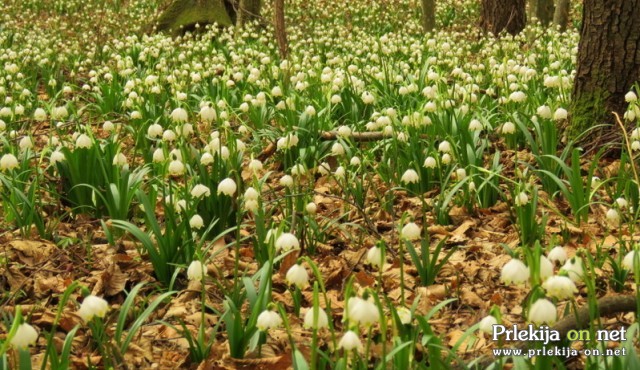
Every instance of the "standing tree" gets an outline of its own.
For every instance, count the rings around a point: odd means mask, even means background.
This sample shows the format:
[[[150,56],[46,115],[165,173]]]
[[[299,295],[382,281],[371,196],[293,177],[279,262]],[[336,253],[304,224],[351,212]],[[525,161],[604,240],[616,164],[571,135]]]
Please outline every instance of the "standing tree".
[[[570,5],[570,0],[558,0],[555,11],[553,21],[555,26],[559,27],[560,31],[564,32],[566,30],[569,17]]]
[[[175,35],[192,28],[197,24],[203,25],[216,23],[221,26],[228,26],[232,24],[232,20],[235,15],[228,12],[232,9],[226,1],[220,0],[174,0],[169,5],[161,14],[155,22],[156,30],[162,32],[168,32]]]
[[[435,19],[436,7],[435,0],[422,0],[422,11],[421,22],[423,29],[425,33],[431,32],[435,27],[436,20]]]
[[[526,24],[526,8],[525,0],[482,0],[481,21],[481,26],[486,32],[490,32],[496,35],[505,30],[512,35],[516,35],[523,30]]]
[[[572,109],[572,134],[575,135],[596,124],[613,121],[611,112],[617,112],[621,117],[626,107],[624,96],[640,78],[640,0],[584,0],[582,27],[577,59],[577,72],[574,83]]]
[[[279,49],[279,54],[282,60],[287,59],[288,53],[288,44],[286,30],[285,25],[285,21],[284,0],[274,0],[274,23],[275,35],[276,39]]]
[[[236,24],[237,27],[242,27],[247,23],[254,20],[258,19],[260,17],[261,7],[261,0],[240,0],[237,19]]]
[[[554,13],[554,0],[529,0],[529,19],[537,18],[543,26],[549,25],[553,19]]]

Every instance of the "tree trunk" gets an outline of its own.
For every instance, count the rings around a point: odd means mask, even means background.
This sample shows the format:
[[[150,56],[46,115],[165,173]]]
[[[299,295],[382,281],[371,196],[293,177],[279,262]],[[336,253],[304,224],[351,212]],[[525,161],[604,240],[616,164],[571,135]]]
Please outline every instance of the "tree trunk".
[[[240,0],[236,25],[240,28],[249,22],[259,18],[261,10],[261,0]]]
[[[575,77],[573,93],[571,133],[574,136],[597,124],[614,121],[611,112],[617,112],[621,117],[626,109],[625,95],[640,78],[640,0],[585,0],[582,21],[582,28],[577,59],[577,72]]]
[[[554,4],[553,0],[538,0],[535,16],[541,23],[544,26],[548,26],[552,22],[554,13]]]
[[[512,35],[516,35],[524,29],[526,22],[525,0],[482,0],[481,23],[481,27],[487,32],[497,35],[504,30]]]
[[[555,26],[559,27],[560,31],[563,32],[566,30],[569,18],[570,4],[570,0],[558,0],[554,15],[553,21]]]
[[[435,27],[435,19],[436,7],[435,0],[422,0],[422,11],[421,22],[423,29],[425,33],[431,32]]]
[[[231,19],[222,0],[174,0],[162,13],[155,24],[157,32],[168,32],[174,35],[177,35],[191,29],[197,24],[203,25],[216,23],[221,26],[228,26],[232,24]]]
[[[274,0],[274,23],[275,35],[277,43],[279,48],[279,53],[282,60],[286,59],[288,55],[288,44],[285,23],[284,0]]]

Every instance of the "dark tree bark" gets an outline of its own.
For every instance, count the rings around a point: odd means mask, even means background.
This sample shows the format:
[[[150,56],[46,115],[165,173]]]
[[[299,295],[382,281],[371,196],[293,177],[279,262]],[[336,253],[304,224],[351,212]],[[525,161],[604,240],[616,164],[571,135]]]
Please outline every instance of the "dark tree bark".
[[[422,6],[421,23],[425,33],[431,32],[435,27],[436,20],[435,19],[436,7],[435,0],[421,0]]]
[[[282,60],[286,59],[288,55],[288,44],[285,23],[284,0],[274,0],[274,23],[275,35],[277,43],[279,48],[279,53]]]
[[[237,27],[243,27],[247,23],[254,20],[258,19],[260,17],[261,7],[261,0],[240,0],[238,12],[237,19],[236,23]]]
[[[612,112],[617,112],[621,117],[626,109],[625,95],[640,78],[640,0],[584,0],[582,27],[577,60],[577,72],[574,83],[573,94],[571,132],[574,136],[597,124],[614,122]]]
[[[570,4],[570,0],[558,0],[555,10],[553,21],[555,26],[559,27],[560,31],[562,32],[566,31],[567,26],[569,18]]]
[[[231,25],[231,18],[222,0],[174,0],[162,13],[155,23],[156,30],[162,32],[168,32],[174,35],[177,35],[192,28],[197,24],[203,25],[216,23],[221,26],[227,26]]]
[[[526,8],[525,0],[482,0],[481,26],[486,32],[490,32],[497,35],[504,30],[512,35],[516,35],[523,30],[526,24]]]
[[[531,21],[534,17],[544,26],[549,25],[553,19],[554,11],[554,4],[553,0],[529,0],[529,8],[528,17]]]

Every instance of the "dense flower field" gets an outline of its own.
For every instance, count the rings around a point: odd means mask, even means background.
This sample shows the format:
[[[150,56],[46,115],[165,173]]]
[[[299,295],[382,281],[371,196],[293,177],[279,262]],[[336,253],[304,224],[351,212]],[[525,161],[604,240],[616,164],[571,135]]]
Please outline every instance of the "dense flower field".
[[[291,53],[286,61],[279,58],[268,4],[262,21],[241,29],[201,26],[179,38],[143,32],[161,8],[156,0],[7,0],[0,24],[0,149],[0,368],[188,368],[446,368],[503,367],[631,369],[638,365],[638,323],[635,313],[640,264],[636,246],[640,199],[635,158],[640,147],[640,130],[629,130],[612,157],[601,148],[582,149],[567,135],[578,38],[575,26],[564,33],[532,23],[518,37],[483,35],[477,26],[477,1],[438,1],[437,32],[425,35],[419,23],[420,3],[412,0],[287,2],[287,29]],[[542,343],[493,339],[494,326],[566,329],[559,347],[574,349],[572,356],[494,356],[497,348],[543,349]],[[626,340],[566,340],[567,330],[580,328],[593,339],[598,330],[619,328],[626,327]],[[595,306],[606,307],[620,295],[628,308],[599,319]],[[640,113],[636,93],[628,92],[625,123],[632,123]],[[584,351],[605,350],[624,350],[625,356],[584,356]],[[566,326],[575,311],[584,308],[581,325]]]

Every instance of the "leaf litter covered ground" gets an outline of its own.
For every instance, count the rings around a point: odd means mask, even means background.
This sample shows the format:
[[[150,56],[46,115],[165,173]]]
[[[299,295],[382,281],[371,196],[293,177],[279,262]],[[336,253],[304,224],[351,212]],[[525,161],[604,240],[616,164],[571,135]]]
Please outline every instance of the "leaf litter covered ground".
[[[522,303],[530,292],[527,287],[507,286],[499,281],[501,268],[511,259],[505,249],[516,249],[520,244],[509,183],[501,183],[504,198],[489,208],[474,207],[471,212],[465,207],[454,205],[448,210],[450,225],[439,225],[432,212],[426,211],[438,200],[439,190],[428,191],[421,197],[396,187],[372,173],[368,178],[365,208],[360,208],[347,201],[337,178],[310,173],[300,179],[312,190],[312,200],[318,207],[316,219],[324,229],[322,240],[317,242],[312,258],[319,268],[331,303],[334,326],[340,330],[346,281],[353,279],[355,292],[366,286],[379,290],[395,305],[401,305],[402,297],[398,250],[401,215],[415,221],[429,234],[432,250],[443,239],[445,252],[455,249],[431,286],[423,287],[408,254],[404,255],[404,298],[409,305],[419,299],[415,314],[427,314],[433,307],[451,298],[456,299],[437,312],[429,321],[437,335],[466,362],[483,355],[490,356],[495,344],[481,333],[459,344],[465,332],[487,315],[493,305],[499,306],[504,325],[525,324]],[[18,304],[42,333],[53,326],[60,297],[72,282],[77,281],[92,294],[106,298],[110,305],[109,324],[115,324],[116,314],[132,287],[141,282],[147,283],[139,296],[140,308],[163,292],[154,275],[153,267],[132,238],[121,236],[110,246],[99,219],[79,214],[76,218],[63,217],[57,220],[53,240],[21,237],[17,229],[0,220],[5,230],[0,236],[0,283],[3,288],[2,311],[12,314]],[[179,328],[181,320],[194,334],[204,319],[211,334],[221,318],[214,313],[224,311],[224,286],[231,284],[236,266],[249,277],[259,269],[250,239],[242,239],[237,257],[232,246],[237,236],[232,234],[210,245],[209,276],[205,281],[207,308],[202,315],[201,285],[180,274],[174,285],[176,296],[155,310],[128,348],[122,361],[133,368],[199,368],[203,369],[248,368],[285,369],[293,365],[288,333],[283,329],[271,329],[260,354],[251,353],[244,359],[232,359],[229,355],[227,337],[222,330],[218,331],[209,358],[199,365],[188,362],[188,342],[176,329],[159,322],[167,322]],[[571,209],[564,199],[539,192],[538,216],[548,214],[545,243],[562,244],[572,257],[580,247],[595,255],[617,255],[620,240],[637,240],[636,235],[609,227],[605,217],[609,205],[615,201],[602,189],[599,195],[601,203],[591,205],[589,222],[578,227],[566,221]],[[108,16],[101,17],[95,30],[86,29],[88,23],[74,2],[53,1],[65,9],[24,9],[11,2],[14,11],[23,10],[25,15],[8,24],[17,32],[25,32],[34,21],[60,37],[53,37],[49,47],[69,48],[68,62],[92,49],[92,41],[80,35],[97,33],[109,43],[128,34]],[[67,332],[80,323],[81,328],[73,342],[72,363],[74,368],[85,368],[101,362],[100,354],[92,347],[87,329],[76,314],[80,293],[75,291],[63,311],[54,340],[55,346],[61,346]],[[264,172],[273,171],[262,190],[265,204],[276,204],[285,198],[285,190],[278,179],[287,172],[282,158],[266,148],[274,145],[271,137],[254,135],[251,151],[257,157],[264,152]],[[286,272],[309,247],[302,243],[301,251],[286,256],[273,275],[273,301],[282,303],[289,313],[293,311],[293,297],[284,277]],[[493,137],[494,150],[502,150],[501,162],[504,178],[516,178],[514,162],[523,170],[526,162],[534,163],[528,150],[516,152],[497,135]],[[419,14],[415,2],[383,2],[372,14],[386,14],[389,28],[376,36],[402,29],[399,23],[400,15],[409,17]],[[106,117],[126,124],[129,116],[115,113],[99,118],[81,112],[88,100],[80,88],[69,98],[78,109],[77,120],[87,119],[97,137],[105,134],[99,127]],[[387,263],[382,270],[382,286],[377,286],[378,271],[364,263],[366,251],[380,240],[388,242]],[[86,69],[60,65],[56,78],[78,86],[90,82],[92,65],[85,60]],[[310,358],[311,331],[302,326],[303,320],[290,313],[291,334],[305,357]],[[23,131],[35,138],[35,151],[42,150],[52,129],[51,121],[27,126]],[[149,13],[148,1],[123,4],[117,19],[134,21],[132,15]],[[598,297],[611,294],[609,265],[595,271]],[[351,14],[347,8],[344,16],[335,18],[333,38],[353,32]],[[619,160],[602,160],[598,174],[603,179],[618,176]],[[320,2],[306,13],[293,11],[294,21],[315,17],[328,21]],[[631,313],[603,320],[603,327],[615,328],[635,321]],[[47,340],[42,335],[32,352],[34,364],[41,364]],[[255,233],[251,217],[247,217],[239,236],[248,237]],[[313,296],[310,287],[302,291],[303,307],[312,306]],[[353,143],[353,148],[365,153],[375,147],[376,143]],[[39,99],[46,101],[52,98],[42,84],[36,84]],[[322,331],[321,348],[331,346],[331,333]],[[586,289],[582,286],[575,303],[581,307],[586,301]],[[292,32],[294,41],[302,36],[308,21]],[[54,214],[53,208],[64,209],[64,204],[50,204],[42,212]],[[398,17],[390,17],[384,9],[399,8]],[[635,287],[628,281],[623,292],[633,294]],[[389,204],[381,205],[379,194],[388,194]],[[381,356],[380,344],[373,344],[373,356]],[[199,140],[207,142],[209,133],[203,128]],[[580,369],[582,359],[576,359],[569,365]],[[276,212],[272,217],[278,222],[286,216]],[[418,345],[416,357],[424,356],[426,352]],[[588,171],[589,158],[583,158],[583,170]],[[507,46],[500,53],[515,52],[516,48]],[[250,157],[246,155],[242,165],[248,166]],[[443,63],[453,69],[456,61]],[[252,174],[244,173],[242,177],[249,181]],[[232,118],[232,128],[241,125]],[[363,33],[356,19],[356,31]],[[94,16],[108,10],[95,10]],[[69,24],[54,24],[67,19]]]

